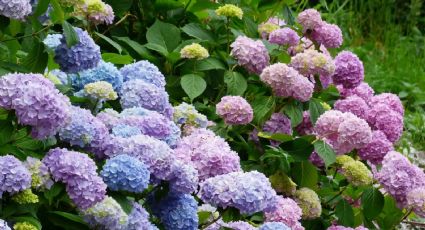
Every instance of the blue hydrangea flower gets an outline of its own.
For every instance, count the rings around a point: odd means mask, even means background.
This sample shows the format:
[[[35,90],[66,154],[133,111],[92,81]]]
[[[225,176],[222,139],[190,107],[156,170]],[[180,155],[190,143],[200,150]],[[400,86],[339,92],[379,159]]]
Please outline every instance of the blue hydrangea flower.
[[[197,230],[198,228],[197,201],[191,195],[185,194],[176,194],[170,195],[170,194],[158,202],[154,200],[154,197],[151,198],[150,203],[154,214],[160,218],[162,223],[166,229],[181,230]]]
[[[158,230],[158,228],[149,221],[149,214],[142,206],[137,203],[133,202],[133,208],[131,212],[128,217],[128,224],[126,230]]]
[[[259,230],[292,230],[288,226],[280,222],[267,222],[265,223],[259,227]]]
[[[74,28],[79,38],[79,42],[75,45],[69,48],[66,42],[65,36],[63,36],[61,40],[61,44],[55,49],[55,60],[59,65],[61,70],[68,73],[75,73],[96,67],[101,59],[100,47],[96,44],[86,31],[79,28]]]
[[[171,170],[173,175],[170,181],[170,190],[173,192],[180,193],[184,193],[188,194],[193,192],[196,191],[198,184],[199,180],[198,176],[198,172],[192,165],[185,162],[179,160],[175,160],[173,163]]]
[[[121,207],[114,199],[110,197],[106,197],[105,199],[97,203],[91,207],[85,210],[82,210],[82,214],[84,219],[92,229],[101,229],[122,230],[126,230],[127,223],[128,217]]]
[[[142,107],[146,109],[153,110],[165,115],[166,110],[169,105],[168,96],[167,92],[163,88],[159,88],[152,84],[146,82],[142,80],[136,79],[124,83],[121,90],[121,105],[124,109],[128,108],[137,107]]]
[[[114,191],[126,191],[138,193],[143,192],[147,188],[149,181],[150,177],[150,173],[148,169],[145,164],[141,162],[136,158],[122,154],[124,155],[119,155],[107,160],[100,174],[105,182],[108,186],[108,188]]]
[[[13,156],[9,155],[4,156],[0,156],[0,182],[1,180],[0,189],[0,198],[2,198],[2,194],[5,192],[12,194],[25,190],[31,187],[31,175],[27,168],[23,164],[23,163]]]
[[[170,126],[171,132],[169,135],[164,138],[164,141],[172,148],[176,148],[177,146],[177,145],[181,139],[181,131],[179,126],[178,126],[173,122],[169,122]]]
[[[151,84],[152,84],[160,88],[163,88],[166,84],[164,75],[162,74],[156,66],[149,62],[144,60],[132,64],[126,65],[120,69],[121,72],[124,78],[124,81],[139,79]]]
[[[44,45],[46,46],[48,50],[53,52],[61,43],[61,38],[62,40],[63,36],[62,34],[49,34],[43,41]]]
[[[32,12],[32,7],[30,3],[30,0],[0,0],[0,15],[2,15],[9,18],[21,20],[25,18],[27,16]]]
[[[136,127],[131,126],[127,125],[120,124],[115,126],[112,129],[112,133],[113,135],[126,138],[127,137],[129,137],[142,134],[140,130]]]
[[[140,107],[131,107],[133,108],[128,108],[123,110],[120,114],[122,117],[133,116],[143,116],[147,115],[153,111]]]
[[[98,65],[94,68],[83,71],[77,74],[71,74],[70,76],[73,87],[78,91],[84,88],[85,85],[91,83],[99,81],[105,81],[111,84],[116,92],[120,90],[123,81],[123,77],[117,68],[111,63],[100,61]]]

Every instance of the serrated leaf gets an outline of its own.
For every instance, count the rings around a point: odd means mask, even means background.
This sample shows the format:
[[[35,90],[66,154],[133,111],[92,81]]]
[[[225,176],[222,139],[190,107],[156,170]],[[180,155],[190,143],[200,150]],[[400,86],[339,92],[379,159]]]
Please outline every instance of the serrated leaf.
[[[309,108],[310,118],[312,123],[315,124],[317,120],[320,116],[321,115],[325,112],[325,110],[322,105],[320,100],[319,100],[315,98],[311,98],[311,99],[309,102]]]
[[[354,223],[354,213],[353,209],[349,203],[344,199],[341,199],[336,206],[335,210],[335,214],[338,218],[338,223],[344,226],[351,227],[353,227]]]
[[[332,147],[322,140],[319,140],[314,143],[314,148],[317,153],[325,163],[326,168],[327,167],[332,164],[336,161],[336,154]]]
[[[48,54],[45,52],[44,45],[39,42],[35,44],[34,45],[29,53],[22,61],[22,66],[23,66],[31,72],[36,73],[42,73],[44,72],[47,65],[48,58]]]
[[[95,32],[95,34],[107,42],[111,45],[116,49],[117,49],[118,53],[121,54],[122,52],[122,48],[118,43],[114,41],[110,38],[104,35],[97,32]]]
[[[294,181],[298,186],[302,187],[306,187],[310,188],[314,190],[317,186],[318,180],[318,173],[316,167],[313,165],[308,161],[301,161],[303,162],[298,162],[294,163],[294,167],[292,167],[291,171],[292,175],[291,175]]]
[[[237,72],[230,71],[226,71],[225,75],[224,76],[224,82],[226,83],[227,87],[227,94],[230,95],[243,95],[247,88],[247,82],[243,75]]]
[[[382,210],[384,206],[384,201],[385,203],[384,197],[380,191],[376,188],[372,187],[367,189],[363,192],[361,200],[362,202],[362,207],[364,215],[368,220],[372,220],[381,213]]]
[[[110,62],[114,64],[120,64],[124,65],[125,64],[129,64],[133,63],[133,59],[134,60],[131,56],[127,55],[123,55],[112,53],[103,53],[102,55],[102,59],[106,62]]]
[[[79,40],[78,34],[76,32],[73,26],[66,21],[65,20],[62,24],[63,29],[64,33],[64,34],[66,41],[68,47],[71,47],[77,44],[78,44]]]
[[[290,119],[291,121],[291,126],[294,127],[301,123],[303,118],[303,112],[302,105],[298,102],[294,100],[284,106],[283,111]]]
[[[202,94],[205,90],[207,85],[205,81],[201,76],[194,74],[187,74],[189,75],[185,75],[182,77],[180,82],[183,89],[192,101],[197,97]]]
[[[183,28],[181,28],[183,32],[184,32],[190,36],[198,39],[204,41],[214,41],[215,39],[213,34],[209,31],[201,27],[201,25],[194,23],[188,23],[190,24],[186,24]]]

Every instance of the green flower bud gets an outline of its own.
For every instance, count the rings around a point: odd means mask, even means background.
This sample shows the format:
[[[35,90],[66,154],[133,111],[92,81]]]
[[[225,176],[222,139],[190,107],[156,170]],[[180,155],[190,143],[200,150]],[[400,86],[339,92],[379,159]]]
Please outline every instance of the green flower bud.
[[[209,55],[208,50],[204,48],[204,47],[197,43],[193,43],[190,45],[188,45],[183,48],[180,52],[182,58],[194,59],[201,60],[209,57]]]
[[[368,168],[360,161],[350,161],[342,165],[341,172],[347,179],[349,182],[355,186],[359,186],[368,185],[372,184],[373,180],[372,178],[372,174]]]
[[[27,190],[22,191],[14,195],[13,195],[11,199],[15,202],[19,204],[27,204],[38,203],[39,201],[38,196],[33,193],[31,189],[27,189]]]
[[[279,171],[279,172],[276,173],[270,176],[269,179],[271,183],[273,188],[278,192],[283,194],[287,196],[291,196],[295,194],[296,188],[296,184],[292,181],[290,177],[289,177],[284,173]]]
[[[14,230],[38,230],[38,228],[30,223],[28,222],[19,222],[17,223],[13,226]]]
[[[225,5],[220,7],[215,11],[217,15],[221,16],[232,17],[236,17],[240,19],[242,19],[243,15],[243,10],[235,5],[231,4],[225,4]]]
[[[314,219],[320,217],[322,210],[321,203],[319,198],[317,194],[312,190],[308,188],[301,188],[295,192],[295,200],[302,210],[302,218],[305,219]]]
[[[90,83],[84,86],[84,92],[89,96],[96,99],[107,100],[113,100],[117,99],[118,95],[117,94],[114,90],[112,84],[109,83],[104,81],[97,81],[99,82]]]

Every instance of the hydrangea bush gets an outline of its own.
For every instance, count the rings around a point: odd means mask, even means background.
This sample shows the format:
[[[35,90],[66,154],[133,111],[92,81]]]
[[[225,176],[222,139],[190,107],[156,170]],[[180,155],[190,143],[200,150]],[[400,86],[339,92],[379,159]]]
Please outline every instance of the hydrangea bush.
[[[425,173],[399,151],[398,142],[402,136],[404,108],[400,99],[390,92],[376,93],[364,80],[365,74],[362,60],[352,51],[342,50],[343,32],[314,8],[293,12],[299,5],[278,1],[239,1],[238,5],[213,1],[174,1],[54,0],[48,1],[0,0],[1,30],[0,36],[1,48],[7,51],[0,54],[0,229],[38,230],[43,229],[167,230],[226,229],[240,230],[365,229],[393,229],[401,222],[425,218]]]

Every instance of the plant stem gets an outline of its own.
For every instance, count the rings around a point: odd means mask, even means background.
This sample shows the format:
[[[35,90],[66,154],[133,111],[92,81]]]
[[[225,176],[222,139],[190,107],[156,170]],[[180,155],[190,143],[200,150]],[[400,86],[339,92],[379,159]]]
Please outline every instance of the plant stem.
[[[226,19],[226,23],[227,39],[227,52],[229,55],[230,49],[230,31],[229,26],[230,28],[230,18],[228,18]]]
[[[345,187],[339,192],[337,193],[339,194],[337,194],[329,200],[323,204],[328,204],[332,201],[338,197],[345,191],[347,187]]]
[[[7,39],[0,41],[0,43],[10,41],[16,40],[29,37],[35,36],[44,31],[50,28],[52,26],[50,25],[47,26],[40,30],[29,35],[27,35],[16,37],[9,39]]]
[[[221,213],[217,218],[210,222],[202,226],[201,230],[202,228],[202,230],[205,229],[216,222],[221,219]]]

